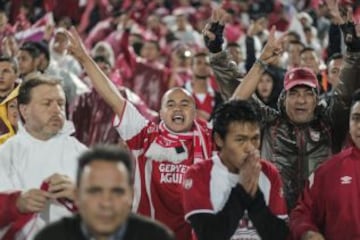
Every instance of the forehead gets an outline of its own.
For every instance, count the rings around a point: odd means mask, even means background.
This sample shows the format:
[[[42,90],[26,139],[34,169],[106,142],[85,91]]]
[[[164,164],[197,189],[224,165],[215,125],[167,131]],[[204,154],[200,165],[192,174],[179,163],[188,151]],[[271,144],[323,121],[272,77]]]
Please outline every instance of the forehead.
[[[6,68],[10,69],[11,68],[12,69],[13,68],[12,63],[11,63],[7,61],[0,61],[0,68],[2,69],[6,69]]]
[[[177,89],[171,89],[166,92],[163,97],[162,103],[165,103],[169,101],[181,101],[185,100],[193,102],[193,98],[190,93],[189,94],[186,90],[179,88],[175,88]]]
[[[210,61],[207,55],[197,55],[199,56],[194,56],[194,62],[205,62],[209,63]]]
[[[260,134],[260,127],[258,123],[254,122],[248,122],[236,121],[232,121],[228,126],[228,128],[227,135],[238,136],[252,136]]]
[[[26,50],[19,50],[18,55],[18,56],[25,57],[23,56],[28,57],[32,58],[31,54]]]
[[[310,57],[317,58],[317,56],[315,52],[313,51],[307,50],[309,51],[306,51],[302,53],[301,54],[302,57]]]
[[[341,59],[334,59],[330,61],[329,66],[330,68],[335,67],[339,68],[342,64],[343,62],[343,60]]]
[[[312,93],[314,89],[308,86],[302,85],[297,85],[299,86],[295,86],[287,91],[287,93],[290,92],[306,92],[311,91]]]
[[[59,84],[55,85],[42,84],[31,89],[31,99],[37,100],[50,99],[61,99],[65,100],[65,94],[62,87]]]
[[[55,37],[56,40],[66,40],[67,38],[67,36],[63,33],[60,32],[56,34]]]
[[[119,184],[128,183],[128,172],[124,164],[120,162],[118,163],[106,161],[102,159],[97,159],[92,162],[84,168],[81,180],[82,182],[100,184],[106,183],[115,185]]]
[[[357,101],[351,108],[351,114],[360,114],[360,101]]]

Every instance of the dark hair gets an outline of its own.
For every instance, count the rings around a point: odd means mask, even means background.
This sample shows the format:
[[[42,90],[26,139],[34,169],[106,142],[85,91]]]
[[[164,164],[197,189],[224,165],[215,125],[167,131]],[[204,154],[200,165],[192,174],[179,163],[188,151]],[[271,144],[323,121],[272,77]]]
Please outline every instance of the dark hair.
[[[104,63],[111,67],[110,61],[105,56],[101,55],[95,55],[97,56],[93,57],[93,60],[97,63]]]
[[[301,39],[300,35],[296,32],[294,31],[290,31],[285,35],[289,36],[293,36],[296,40],[300,41]]]
[[[344,58],[343,54],[339,53],[335,53],[333,54],[329,57],[327,62],[328,64],[333,60],[343,59]]]
[[[34,59],[40,56],[41,53],[39,49],[32,44],[32,42],[26,42],[18,49],[20,50],[28,52],[30,56]]]
[[[254,105],[249,102],[251,101],[241,100],[233,100],[224,103],[217,108],[214,112],[213,117],[213,125],[212,136],[216,133],[223,139],[224,139],[228,132],[229,125],[233,122],[243,122],[258,124],[260,125],[261,118],[259,113],[257,109],[255,109]]]
[[[297,40],[293,40],[289,42],[289,46],[291,44],[295,45],[296,44],[297,45],[301,45],[304,49],[305,47],[305,46],[301,41]]]
[[[7,62],[11,64],[13,69],[15,73],[18,73],[18,64],[15,58],[10,57],[6,56],[0,56],[0,62]]]
[[[360,89],[356,90],[352,95],[352,99],[351,106],[352,108],[353,106],[354,105],[358,102],[360,101]]]
[[[128,172],[128,180],[131,185],[133,181],[132,174],[133,170],[131,157],[128,151],[122,149],[117,146],[105,145],[98,145],[93,148],[88,150],[81,155],[78,159],[78,164],[76,180],[77,178],[77,186],[79,186],[81,177],[83,173],[85,167],[89,165],[93,162],[100,161],[104,161],[117,164],[118,163],[123,163],[126,168]]]
[[[147,42],[155,45],[155,46],[160,53],[161,49],[159,42],[155,40],[147,40],[144,42]]]
[[[312,52],[316,52],[314,48],[310,47],[304,47],[300,53],[300,55],[301,55],[306,52],[311,51]]]
[[[193,57],[193,58],[202,57],[208,57],[208,54],[206,52],[202,51],[195,53]]]
[[[23,105],[29,104],[31,100],[31,95],[32,89],[38,86],[43,85],[47,85],[54,86],[58,85],[62,86],[61,81],[57,79],[44,75],[39,75],[35,77],[32,79],[25,81],[22,82],[20,87],[19,90],[19,94],[17,98],[18,102],[18,105],[24,104]]]
[[[49,61],[50,61],[50,54],[48,44],[45,40],[37,42],[33,41],[26,42],[24,45],[28,45],[33,47],[39,50],[39,55],[42,54],[44,54],[46,59]]]
[[[305,32],[312,32],[312,31],[311,27],[304,27],[303,30]]]
[[[240,45],[238,43],[234,42],[229,42],[226,46],[226,48],[233,47],[241,48],[240,47]]]

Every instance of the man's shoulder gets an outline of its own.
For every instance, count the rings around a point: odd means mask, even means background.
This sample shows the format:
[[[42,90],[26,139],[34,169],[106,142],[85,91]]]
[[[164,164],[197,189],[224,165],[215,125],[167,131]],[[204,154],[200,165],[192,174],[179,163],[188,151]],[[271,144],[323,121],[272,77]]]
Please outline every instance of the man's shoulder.
[[[80,240],[85,239],[81,232],[80,223],[80,217],[78,216],[73,216],[71,217],[66,217],[59,220],[50,224],[44,228],[36,235],[35,240],[52,239],[56,240],[57,239],[64,239],[66,234],[67,237],[71,236],[70,240],[71,239],[75,239]]]
[[[349,147],[334,155],[320,165],[317,170],[316,173],[318,176],[321,175],[328,175],[329,172],[334,171],[339,171],[340,169],[338,168],[341,163],[349,159],[353,153],[354,149],[354,147]]]
[[[210,171],[214,165],[214,163],[213,159],[209,159],[205,160],[205,159],[203,160],[198,162],[190,166],[187,171],[187,176],[191,175],[195,176],[199,176],[203,174],[201,173],[210,173]]]
[[[128,219],[128,227],[126,235],[127,236],[129,237],[135,233],[140,238],[142,236],[147,239],[169,240],[174,239],[174,235],[172,231],[167,227],[161,223],[157,221],[151,219],[147,217],[135,214],[131,214]],[[141,233],[137,230],[141,228]]]

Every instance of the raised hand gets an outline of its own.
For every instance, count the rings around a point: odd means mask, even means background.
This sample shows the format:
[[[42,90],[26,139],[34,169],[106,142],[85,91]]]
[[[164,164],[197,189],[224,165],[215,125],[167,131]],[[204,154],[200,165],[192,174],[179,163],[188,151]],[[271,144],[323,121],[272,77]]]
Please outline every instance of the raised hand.
[[[70,54],[74,56],[80,63],[84,63],[82,62],[89,57],[87,50],[81,39],[76,30],[74,27],[71,27],[70,31],[66,31],[64,32],[66,35],[68,39],[68,46],[67,48]]]
[[[261,55],[260,56],[260,60],[268,64],[272,64],[276,62],[278,57],[281,55],[282,51],[283,51],[282,46],[283,37],[277,38],[275,36],[275,32],[276,28],[273,26],[269,34],[268,40],[262,51]]]
[[[332,22],[335,24],[343,24],[348,20],[349,20],[348,18],[344,18],[341,13],[339,7],[338,0],[325,0],[327,6],[330,14],[332,18]]]
[[[223,32],[225,23],[229,21],[230,16],[224,9],[218,8],[212,12],[211,20],[210,18],[210,23],[206,24],[206,25],[202,32],[204,37],[205,43],[210,52],[215,53],[220,52],[222,49],[222,45],[224,41],[223,36]]]

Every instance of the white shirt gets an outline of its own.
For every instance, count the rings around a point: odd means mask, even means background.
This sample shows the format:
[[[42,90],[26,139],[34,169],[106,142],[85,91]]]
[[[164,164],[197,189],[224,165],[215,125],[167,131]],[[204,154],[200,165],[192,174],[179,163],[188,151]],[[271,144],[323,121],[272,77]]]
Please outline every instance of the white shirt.
[[[3,173],[0,177],[0,191],[15,190],[26,191],[35,188],[39,189],[43,181],[50,176],[56,173],[67,175],[75,182],[77,166],[77,159],[82,152],[86,150],[86,147],[73,137],[70,136],[74,129],[70,122],[66,122],[62,130],[56,135],[50,139],[45,141],[39,140],[31,136],[21,125],[17,134],[0,147],[0,167]],[[40,228],[49,223],[71,214],[71,212],[54,200],[44,211],[38,214],[32,223],[31,232],[26,233],[27,236],[33,236]],[[0,228],[0,236],[2,235]]]

